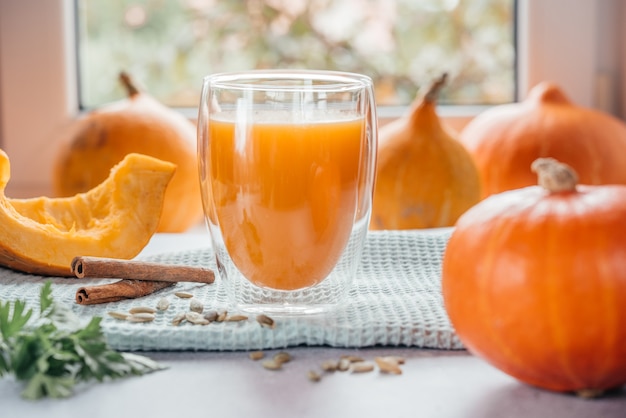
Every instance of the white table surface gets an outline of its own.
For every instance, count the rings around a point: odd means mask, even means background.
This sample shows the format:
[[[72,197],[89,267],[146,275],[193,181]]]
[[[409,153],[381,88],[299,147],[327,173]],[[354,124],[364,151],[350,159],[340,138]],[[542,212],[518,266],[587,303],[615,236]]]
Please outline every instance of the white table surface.
[[[622,389],[600,399],[586,400],[533,388],[518,382],[465,351],[446,351],[411,348],[392,348],[342,349],[322,347],[299,347],[286,350],[294,357],[281,371],[268,371],[257,362],[250,360],[245,352],[149,352],[144,354],[166,365],[168,369],[148,375],[81,387],[72,398],[61,400],[26,401],[19,397],[20,387],[11,377],[0,380],[0,417],[96,418],[213,417],[217,418],[240,417],[302,418],[311,417],[520,417],[583,418],[626,417],[626,390]],[[402,376],[382,375],[377,372],[358,374],[340,372],[324,375],[320,382],[310,382],[306,375],[308,370],[317,369],[324,360],[338,357],[343,354],[355,354],[370,360],[379,355],[399,355],[406,358]],[[192,249],[208,245],[208,235],[200,228],[185,234],[160,234],[155,236],[142,254],[147,255],[170,250]],[[270,356],[278,350],[269,350],[266,355]]]

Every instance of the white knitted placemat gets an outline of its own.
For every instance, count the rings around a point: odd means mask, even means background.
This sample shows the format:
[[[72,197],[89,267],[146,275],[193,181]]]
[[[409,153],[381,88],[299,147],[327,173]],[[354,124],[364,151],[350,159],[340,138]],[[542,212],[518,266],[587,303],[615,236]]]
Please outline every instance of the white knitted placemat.
[[[441,265],[443,252],[451,231],[447,229],[426,231],[389,231],[368,233],[360,268],[345,306],[324,317],[302,317],[278,318],[274,329],[261,327],[252,316],[248,321],[215,323],[205,326],[184,323],[176,327],[170,323],[177,312],[188,311],[189,300],[174,297],[172,293],[183,290],[189,291],[209,309],[221,311],[228,308],[227,299],[219,279],[212,285],[182,283],[143,298],[98,305],[82,306],[74,302],[77,289],[88,284],[108,283],[110,279],[84,281],[65,278],[45,278],[0,268],[0,299],[5,301],[19,298],[27,301],[29,306],[38,309],[39,290],[46,279],[53,280],[53,297],[59,302],[71,305],[74,312],[82,317],[101,316],[103,329],[110,345],[119,350],[244,350],[281,348],[300,345],[343,347],[390,346],[405,346],[446,349],[463,349],[462,343],[455,334],[444,309],[441,291]],[[157,301],[164,296],[169,298],[171,305],[167,311],[158,313],[155,321],[148,323],[132,323],[107,316],[107,311],[127,311],[134,306],[156,306]],[[143,257],[147,260],[174,264],[197,265],[216,268],[211,250],[207,249],[166,253]]]

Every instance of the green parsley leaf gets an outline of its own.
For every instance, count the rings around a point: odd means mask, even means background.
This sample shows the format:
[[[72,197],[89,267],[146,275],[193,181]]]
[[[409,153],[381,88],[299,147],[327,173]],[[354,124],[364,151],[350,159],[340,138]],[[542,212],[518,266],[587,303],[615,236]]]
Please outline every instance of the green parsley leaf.
[[[67,376],[56,377],[38,373],[31,378],[27,383],[25,388],[22,392],[22,396],[26,399],[34,400],[42,398],[47,396],[53,398],[65,398],[72,395],[75,382],[71,377]]]
[[[51,281],[47,281],[42,288],[40,292],[40,314],[42,314],[53,306],[54,302],[52,296],[52,286],[51,288],[52,283]]]
[[[32,310],[25,311],[26,303],[21,301],[17,301],[13,304],[8,302],[3,304],[0,300],[0,377],[11,371],[11,344],[14,338],[29,320],[32,314]]]
[[[133,354],[117,352],[109,347],[100,325],[102,318],[95,317],[85,326],[81,328],[79,319],[68,307],[56,304],[52,297],[51,282],[47,281],[40,291],[40,314],[38,318],[32,318],[32,310],[25,311],[26,302],[18,300],[12,302],[0,303],[0,377],[9,373],[13,374],[17,380],[26,384],[21,396],[27,399],[38,399],[43,397],[60,398],[71,396],[75,385],[80,382],[101,381],[135,375],[141,375],[165,368],[149,358]]]
[[[3,305],[0,300],[0,331],[3,341],[7,341],[21,330],[28,321],[32,315],[32,310],[28,310],[25,314],[24,311],[26,304],[24,301],[17,300],[13,305],[12,313],[11,310],[11,303],[8,302]]]

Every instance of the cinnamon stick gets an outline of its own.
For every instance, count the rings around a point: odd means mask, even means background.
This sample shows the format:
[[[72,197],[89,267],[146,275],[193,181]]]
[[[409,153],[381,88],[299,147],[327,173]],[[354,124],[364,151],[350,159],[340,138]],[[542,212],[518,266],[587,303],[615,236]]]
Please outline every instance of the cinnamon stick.
[[[210,284],[214,282],[215,278],[213,270],[200,267],[176,265],[168,265],[164,264],[131,260],[124,260],[100,257],[80,256],[74,258],[71,263],[71,272],[78,278],[113,278],[128,279],[140,281],[174,282],[193,282]]]
[[[158,281],[132,280],[123,279],[113,283],[83,287],[78,289],[76,293],[76,302],[81,305],[87,305],[98,304],[142,297],[153,293],[159,290],[175,285],[175,282]]]

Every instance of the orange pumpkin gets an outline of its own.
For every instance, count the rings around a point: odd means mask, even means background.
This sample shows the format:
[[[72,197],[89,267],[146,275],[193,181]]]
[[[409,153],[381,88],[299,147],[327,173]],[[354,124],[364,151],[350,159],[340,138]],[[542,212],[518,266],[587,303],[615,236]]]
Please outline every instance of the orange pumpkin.
[[[470,351],[506,373],[526,383],[554,391],[572,391],[584,396],[592,396],[626,383],[626,202],[626,185],[576,185],[576,176],[571,168],[552,159],[539,159],[534,165],[543,187],[531,186],[494,195],[484,200],[461,216],[452,234],[444,255],[442,275],[443,296],[448,315],[460,339]]]
[[[573,167],[577,171],[582,184],[626,184],[626,124],[611,115],[598,111],[577,106],[569,101],[559,88],[553,83],[543,82],[532,88],[525,102],[496,106],[478,115],[461,131],[460,140],[473,156],[481,176],[481,188],[483,197],[496,193],[535,184],[535,178],[529,167],[536,158],[552,157]]]
[[[446,74],[435,81],[423,97],[418,97],[406,115],[382,127],[379,132],[376,179],[373,201],[371,229],[406,229],[429,228],[452,226],[462,213],[479,201],[480,196],[478,171],[470,155],[456,138],[455,134],[442,124],[436,112],[437,97],[446,80]]]
[[[182,115],[166,107],[147,94],[139,91],[126,74],[122,73],[120,78],[128,92],[128,98],[89,113],[83,118],[77,120],[66,140],[60,144],[54,163],[52,177],[54,195],[59,197],[70,196],[89,190],[101,183],[108,176],[110,169],[128,154],[137,153],[147,155],[176,164],[176,171],[167,189],[158,232],[182,232],[201,221],[203,212],[198,178],[195,125]]]

